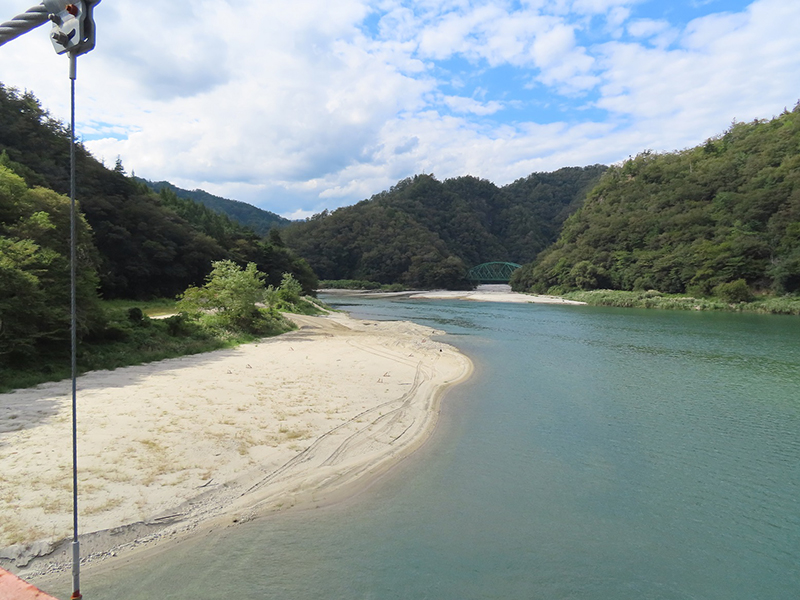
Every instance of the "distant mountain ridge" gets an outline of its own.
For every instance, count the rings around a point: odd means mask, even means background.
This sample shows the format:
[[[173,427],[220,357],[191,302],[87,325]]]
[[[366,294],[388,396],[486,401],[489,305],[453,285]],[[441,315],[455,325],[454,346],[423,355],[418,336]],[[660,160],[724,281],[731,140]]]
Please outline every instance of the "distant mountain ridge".
[[[201,189],[197,189],[192,191],[180,188],[169,182],[165,181],[154,182],[138,177],[133,178],[146,185],[154,191],[159,192],[163,189],[169,189],[180,198],[188,199],[202,204],[214,211],[227,215],[233,220],[251,229],[260,235],[264,236],[274,227],[286,227],[291,221],[272,212],[257,207],[241,201],[228,199],[214,195]]]
[[[320,213],[305,221],[293,223],[280,233],[288,246],[307,260],[321,279],[374,281],[384,284],[400,283],[415,288],[457,288],[467,286],[467,269],[483,262],[500,260],[521,263],[530,261],[557,239],[564,221],[580,207],[587,192],[593,188],[607,168],[602,165],[563,168],[551,173],[535,173],[500,188],[488,180],[467,176],[439,181],[432,175],[418,175],[402,180],[390,189],[354,205]]]

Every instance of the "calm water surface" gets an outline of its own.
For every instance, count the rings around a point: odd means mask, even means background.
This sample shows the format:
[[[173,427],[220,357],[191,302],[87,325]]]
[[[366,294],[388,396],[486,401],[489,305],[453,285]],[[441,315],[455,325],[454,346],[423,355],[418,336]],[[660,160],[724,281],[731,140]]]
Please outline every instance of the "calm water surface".
[[[447,393],[439,426],[431,441],[378,485],[343,505],[270,517],[206,537],[149,560],[104,573],[83,575],[84,597],[94,599],[416,599],[717,599],[722,600],[797,599],[800,595],[800,322],[797,318],[462,302],[327,298],[357,316],[380,319],[409,319],[448,331],[446,339],[467,353],[477,363],[474,378]]]

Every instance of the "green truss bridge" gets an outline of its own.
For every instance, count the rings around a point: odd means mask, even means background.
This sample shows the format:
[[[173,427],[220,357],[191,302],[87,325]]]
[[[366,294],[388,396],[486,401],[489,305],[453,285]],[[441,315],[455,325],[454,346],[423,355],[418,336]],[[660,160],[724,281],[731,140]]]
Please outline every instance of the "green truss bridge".
[[[467,278],[473,285],[482,284],[505,284],[509,283],[512,273],[522,265],[508,262],[489,262],[487,263],[479,264],[468,271]]]

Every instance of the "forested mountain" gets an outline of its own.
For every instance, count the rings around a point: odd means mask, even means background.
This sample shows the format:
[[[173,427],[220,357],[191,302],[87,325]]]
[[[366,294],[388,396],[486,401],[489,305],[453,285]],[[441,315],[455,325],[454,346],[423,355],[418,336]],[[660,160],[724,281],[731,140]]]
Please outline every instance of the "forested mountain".
[[[283,272],[292,272],[308,292],[316,286],[316,278],[306,263],[285,247],[277,234],[266,240],[249,229],[188,200],[182,200],[169,192],[159,195],[124,175],[121,169],[107,169],[80,145],[77,149],[77,195],[81,211],[91,228],[93,244],[96,248],[99,289],[105,298],[148,298],[156,296],[173,296],[191,285],[201,284],[215,260],[232,259],[240,263],[255,262],[260,270],[269,275],[269,283],[279,286]],[[66,127],[50,117],[31,93],[21,94],[0,84],[0,163],[23,178],[28,187],[39,186],[63,194],[69,194],[69,133]],[[0,194],[0,206],[8,206],[14,201],[7,195]]]
[[[243,202],[219,197],[199,189],[191,191],[180,188],[167,181],[154,182],[135,177],[136,181],[146,184],[152,190],[159,192],[165,189],[172,191],[177,197],[187,199],[203,205],[218,213],[224,214],[238,223],[251,229],[261,236],[266,236],[273,227],[283,227],[289,224],[290,220],[273,213]]]
[[[539,291],[606,288],[624,290],[654,290],[700,296],[712,294],[717,287],[743,281],[753,291],[770,291],[780,294],[800,292],[800,104],[791,112],[786,112],[775,119],[733,124],[725,133],[693,149],[663,154],[643,152],[635,158],[608,170],[587,198],[582,208],[567,220],[559,240],[532,263],[515,272],[514,289]]]
[[[432,175],[420,175],[403,180],[391,188],[355,205],[319,214],[305,221],[289,225],[283,232],[287,244],[307,260],[322,279],[358,279],[389,283],[402,283],[411,287],[464,287],[467,269],[483,262],[498,260],[516,262],[529,261],[556,239],[562,223],[580,204],[587,191],[597,182],[605,167],[598,165],[584,168],[565,168],[553,173],[537,173],[501,188],[488,181],[469,176],[439,181]]]

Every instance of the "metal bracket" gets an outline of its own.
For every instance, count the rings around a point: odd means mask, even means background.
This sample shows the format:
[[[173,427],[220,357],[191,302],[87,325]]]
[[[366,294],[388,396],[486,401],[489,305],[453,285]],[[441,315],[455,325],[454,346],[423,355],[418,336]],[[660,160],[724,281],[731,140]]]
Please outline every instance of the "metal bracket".
[[[74,56],[82,55],[92,50],[95,46],[95,26],[93,14],[93,9],[101,0],[43,0],[43,4],[49,13],[48,18],[53,24],[50,38],[57,54],[69,53]]]

